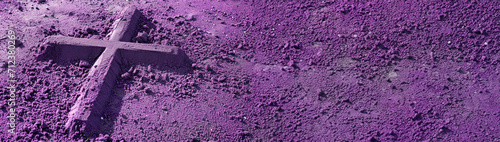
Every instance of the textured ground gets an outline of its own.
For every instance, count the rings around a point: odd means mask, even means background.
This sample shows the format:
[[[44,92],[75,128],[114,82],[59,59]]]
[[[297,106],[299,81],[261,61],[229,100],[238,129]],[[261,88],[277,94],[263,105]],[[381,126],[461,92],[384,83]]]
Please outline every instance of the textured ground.
[[[145,65],[122,67],[130,70],[131,77],[120,79],[103,120],[107,122],[105,132],[98,140],[153,141],[500,141],[500,1],[461,1],[453,2],[433,1],[415,2],[411,1],[333,2],[327,1],[279,2],[213,1],[190,0],[180,1],[136,1],[84,2],[62,1],[17,2],[0,0],[0,46],[7,49],[7,32],[10,24],[18,37],[17,62],[18,78],[16,135],[9,134],[7,122],[9,91],[6,87],[6,65],[2,66],[1,112],[0,141],[70,141],[63,129],[69,109],[76,98],[75,94],[89,67],[79,62],[58,63],[33,60],[45,37],[54,35],[107,40],[111,25],[125,5],[136,5],[144,16],[135,43],[173,45],[182,48],[193,62],[192,71],[148,69]],[[6,64],[7,50],[2,49],[0,53],[2,64]]]

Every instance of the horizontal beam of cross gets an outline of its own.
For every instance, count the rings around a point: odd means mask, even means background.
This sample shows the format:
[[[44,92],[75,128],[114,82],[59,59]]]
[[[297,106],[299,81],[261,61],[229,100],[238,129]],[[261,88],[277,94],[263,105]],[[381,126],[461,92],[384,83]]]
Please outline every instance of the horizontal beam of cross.
[[[49,46],[50,49],[46,49],[44,54],[53,54],[58,56],[56,57],[76,59],[77,58],[97,58],[104,49],[105,48],[117,48],[117,52],[124,61],[135,64],[150,64],[162,66],[166,65],[167,66],[186,65],[189,62],[187,57],[184,52],[177,47],[173,46],[150,44],[145,44],[125,42],[115,41],[107,41],[92,39],[86,39],[69,37],[59,36],[51,36],[47,38],[46,42]]]

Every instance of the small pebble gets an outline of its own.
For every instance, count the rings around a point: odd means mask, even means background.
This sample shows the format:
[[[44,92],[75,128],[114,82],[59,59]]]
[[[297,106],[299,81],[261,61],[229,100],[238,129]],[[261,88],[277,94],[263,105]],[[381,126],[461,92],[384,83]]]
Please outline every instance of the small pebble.
[[[226,77],[224,76],[219,76],[217,79],[218,82],[224,82],[226,79]]]
[[[141,71],[138,69],[134,69],[132,73],[133,74],[139,74]]]
[[[123,74],[120,76],[124,79],[130,79],[131,75],[131,74],[127,72]]]
[[[138,90],[144,90],[146,87],[143,85],[141,85],[141,86],[136,89]]]
[[[161,78],[162,79],[166,81],[170,80],[169,79],[169,77],[167,73],[166,73],[162,75]]]
[[[142,32],[138,33],[138,35],[136,37],[137,41],[142,42],[144,42],[148,40],[148,33],[144,32]]]
[[[91,67],[91,65],[88,61],[82,60],[81,60],[79,64],[80,67],[84,67],[87,68]]]
[[[295,61],[291,60],[287,63],[287,66],[292,67],[294,64],[294,62]]]

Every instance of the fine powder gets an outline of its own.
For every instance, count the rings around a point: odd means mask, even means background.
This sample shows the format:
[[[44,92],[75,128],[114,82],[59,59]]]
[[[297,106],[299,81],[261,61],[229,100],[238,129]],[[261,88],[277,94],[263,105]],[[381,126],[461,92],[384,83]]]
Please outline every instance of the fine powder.
[[[234,0],[207,1],[201,0],[169,1],[147,0],[81,2],[77,1],[17,1],[0,1],[0,60],[0,99],[0,141],[224,141],[371,141],[500,141],[500,27],[500,1],[462,1],[458,2],[436,1],[287,1],[283,2]],[[135,6],[141,14],[134,36],[129,45],[149,47],[175,47],[189,59],[186,63],[183,58],[156,58],[152,63],[168,63],[183,60],[187,65],[180,66],[134,63],[134,59],[153,57],[150,53],[119,52],[125,56],[120,62],[109,98],[100,108],[98,131],[68,131],[65,127],[71,108],[75,103],[98,56],[76,59],[91,51],[69,46],[63,48],[73,52],[74,57],[56,51],[53,56],[39,56],[51,46],[44,44],[50,37],[57,36],[108,41],[115,22],[120,19],[120,13],[126,6]],[[15,67],[9,67],[9,55],[15,56]],[[15,88],[8,75],[15,70]],[[10,44],[15,45],[15,55],[8,49]],[[9,35],[15,35],[16,39],[10,39]],[[103,50],[94,50],[99,54]]]

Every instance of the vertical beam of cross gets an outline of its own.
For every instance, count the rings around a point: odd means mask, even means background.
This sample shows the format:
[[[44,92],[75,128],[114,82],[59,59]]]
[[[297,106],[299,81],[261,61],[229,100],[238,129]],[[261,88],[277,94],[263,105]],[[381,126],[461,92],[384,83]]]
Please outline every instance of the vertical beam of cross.
[[[106,47],[102,53],[91,68],[85,81],[79,93],[79,96],[68,115],[68,120],[65,126],[70,132],[76,131],[76,129],[84,129],[83,131],[89,132],[89,130],[95,129],[99,129],[100,122],[100,118],[103,114],[104,108],[108,100],[112,90],[116,82],[117,75],[120,73],[120,65],[119,54],[116,54],[118,47],[114,46],[110,47]],[[114,29],[111,34],[109,41],[131,41],[136,32],[138,22],[141,14],[133,6],[129,6],[122,11],[121,16],[114,24]],[[82,127],[84,128],[77,128]]]

